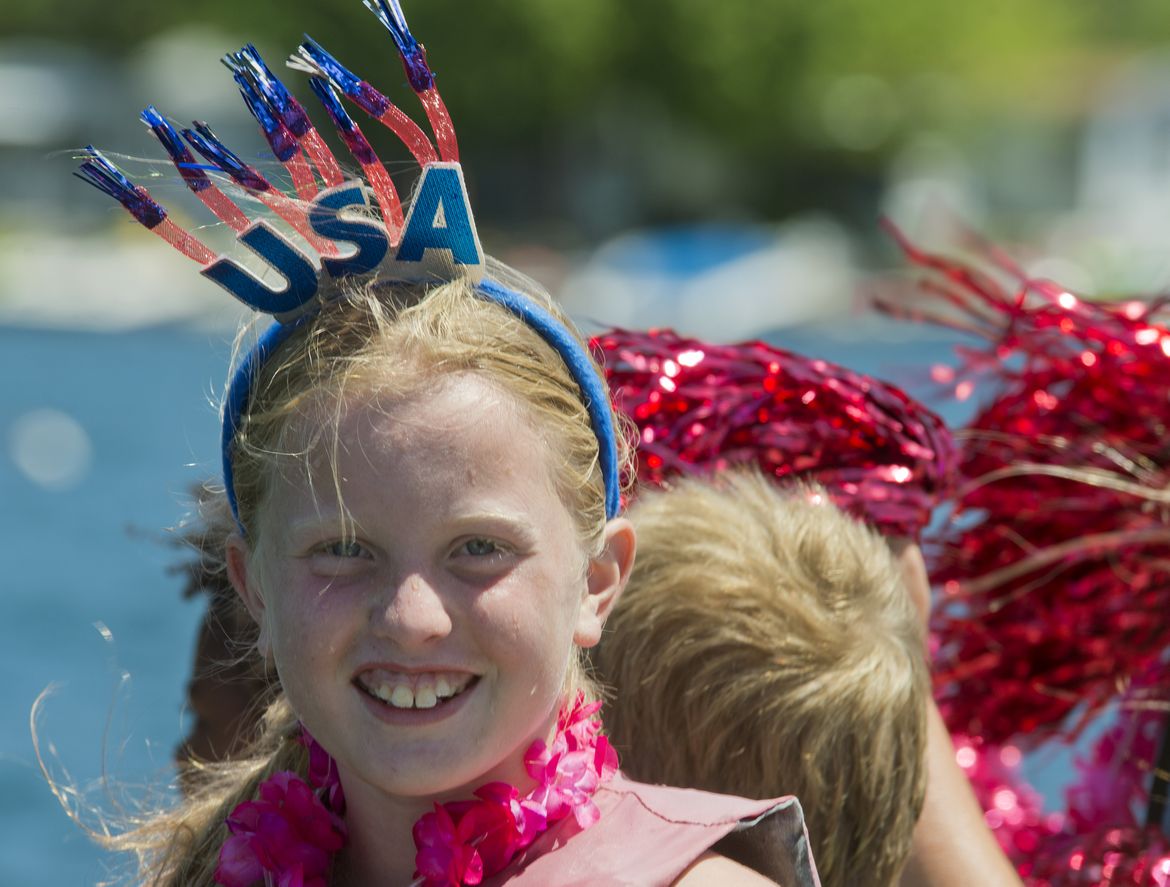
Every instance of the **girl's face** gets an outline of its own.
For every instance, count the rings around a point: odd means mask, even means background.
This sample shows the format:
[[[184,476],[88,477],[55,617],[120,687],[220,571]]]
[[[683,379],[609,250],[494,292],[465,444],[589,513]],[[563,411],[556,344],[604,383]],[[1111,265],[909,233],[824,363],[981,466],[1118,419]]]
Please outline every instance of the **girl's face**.
[[[348,793],[363,784],[392,795],[410,797],[462,794],[490,779],[524,782],[521,755],[534,738],[546,738],[556,715],[574,643],[593,644],[625,576],[585,556],[569,513],[554,490],[550,453],[514,398],[474,375],[458,375],[419,397],[348,405],[340,425],[337,484],[325,458],[275,480],[259,516],[260,542],[251,554],[238,541],[228,553],[234,580],[262,627],[261,644],[271,650],[287,697],[307,728],[337,760]],[[353,537],[341,534],[343,507],[353,519]]]

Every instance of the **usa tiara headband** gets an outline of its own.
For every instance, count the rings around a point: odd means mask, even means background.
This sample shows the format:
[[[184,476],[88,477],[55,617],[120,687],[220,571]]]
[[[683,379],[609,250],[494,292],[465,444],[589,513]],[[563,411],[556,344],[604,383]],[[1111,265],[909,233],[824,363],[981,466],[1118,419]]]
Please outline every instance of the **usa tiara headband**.
[[[307,36],[288,66],[310,74],[309,84],[365,177],[349,179],[301,105],[270,70],[252,44],[222,58],[271,149],[290,178],[296,197],[288,196],[224,145],[205,122],[179,132],[151,105],[140,117],[159,140],[187,186],[217,218],[236,232],[236,238],[283,280],[274,287],[228,256],[218,256],[189,231],[177,225],[143,187],[133,183],[93,146],[86,146],[78,176],[119,201],[137,221],[201,266],[201,273],[253,309],[274,316],[274,321],[238,366],[230,382],[223,407],[221,447],[225,488],[232,513],[241,530],[231,459],[232,443],[242,425],[254,380],[270,355],[340,290],[339,280],[372,275],[383,281],[410,282],[469,279],[478,295],[518,316],[557,351],[580,389],[598,444],[608,518],[620,512],[619,475],[615,434],[606,389],[580,342],[560,321],[533,300],[488,278],[461,168],[455,132],[420,43],[411,34],[398,0],[362,0],[392,36],[411,87],[421,101],[435,140],[372,85],[359,78]],[[407,213],[391,178],[337,93],[392,130],[420,164],[421,176]],[[311,249],[298,245],[267,219],[251,219],[232,195],[240,193],[265,206]],[[192,149],[205,159],[198,163]]]

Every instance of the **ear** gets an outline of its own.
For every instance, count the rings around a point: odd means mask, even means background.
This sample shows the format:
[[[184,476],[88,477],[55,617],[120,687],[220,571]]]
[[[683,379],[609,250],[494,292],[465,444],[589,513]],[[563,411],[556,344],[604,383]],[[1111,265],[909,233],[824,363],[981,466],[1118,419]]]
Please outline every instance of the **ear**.
[[[601,554],[590,560],[587,577],[587,591],[581,603],[574,639],[579,647],[593,647],[599,642],[605,621],[617,602],[628,581],[634,564],[636,548],[636,535],[633,524],[627,519],[619,517],[609,520],[606,525],[604,546]]]
[[[252,563],[253,553],[239,532],[230,534],[225,545],[225,555],[227,574],[230,582],[259,628],[257,644],[260,654],[266,659],[270,651],[267,626],[265,603]]]

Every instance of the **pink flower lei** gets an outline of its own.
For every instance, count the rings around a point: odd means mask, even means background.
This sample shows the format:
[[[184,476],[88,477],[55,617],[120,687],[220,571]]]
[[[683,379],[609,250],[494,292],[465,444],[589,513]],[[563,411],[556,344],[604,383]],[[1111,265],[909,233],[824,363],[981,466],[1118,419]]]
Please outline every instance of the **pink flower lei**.
[[[416,884],[431,887],[474,885],[502,870],[551,826],[571,815],[582,829],[598,821],[601,814],[593,800],[594,791],[617,772],[617,757],[594,716],[602,704],[586,702],[580,693],[561,709],[551,745],[536,740],[525,754],[525,767],[537,784],[525,796],[508,783],[493,782],[476,789],[473,800],[435,804],[434,811],[423,815],[413,826]],[[324,749],[302,728],[301,742],[309,749],[309,783],[291,771],[276,773],[259,785],[258,798],[238,804],[225,820],[231,834],[221,849],[214,879],[222,887],[253,887],[258,884],[280,887],[326,887],[334,856],[346,842],[345,802],[335,763]]]

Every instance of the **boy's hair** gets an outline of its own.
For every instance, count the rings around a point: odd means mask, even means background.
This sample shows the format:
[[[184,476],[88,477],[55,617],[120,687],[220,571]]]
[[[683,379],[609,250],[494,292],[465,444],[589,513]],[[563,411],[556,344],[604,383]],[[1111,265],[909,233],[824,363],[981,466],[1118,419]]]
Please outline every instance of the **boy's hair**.
[[[926,704],[929,684],[922,629],[888,546],[879,535],[840,512],[817,486],[795,486],[783,492],[757,472],[726,474],[715,481],[680,478],[668,490],[644,492],[629,514],[639,534],[638,558],[631,580],[593,657],[600,679],[615,691],[605,722],[629,775],[640,780],[759,797],[795,794],[800,798],[824,885],[893,885],[905,861],[925,791]]]

